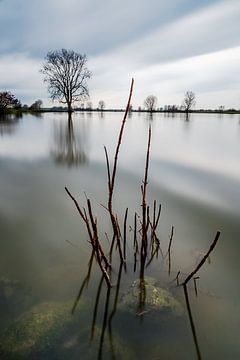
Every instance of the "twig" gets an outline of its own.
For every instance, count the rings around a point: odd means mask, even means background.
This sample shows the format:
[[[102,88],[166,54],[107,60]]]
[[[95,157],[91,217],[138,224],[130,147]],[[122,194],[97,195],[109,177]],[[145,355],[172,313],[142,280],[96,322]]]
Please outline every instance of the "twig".
[[[147,150],[146,160],[145,169],[145,173],[144,177],[143,186],[141,186],[142,194],[142,236],[141,253],[141,257],[144,256],[146,257],[147,253],[147,222],[148,224],[147,217],[147,208],[146,197],[148,180],[148,176],[149,158],[150,149],[151,137],[151,127],[149,127],[148,141]]]
[[[187,284],[199,270],[203,265],[208,258],[211,252],[212,252],[216,245],[218,241],[219,237],[221,233],[220,231],[217,231],[215,238],[208,251],[203,257],[203,258],[197,266],[192,273],[190,273],[182,284],[183,285],[187,285]]]
[[[113,168],[110,184],[109,197],[108,202],[108,206],[110,214],[112,214],[112,201],[113,193],[115,182],[116,171],[117,169],[118,155],[122,139],[124,129],[130,104],[131,102],[132,93],[133,91],[134,79],[132,79],[129,96],[127,105],[125,111],[124,117],[122,123],[118,139],[118,142],[115,153]]]
[[[195,277],[193,278],[194,282],[194,286],[196,298],[198,296],[197,285],[196,279],[197,281],[199,278],[200,277]]]
[[[112,203],[113,194],[115,182],[116,172],[117,170],[118,156],[121,143],[124,129],[131,100],[133,90],[134,80],[132,79],[128,100],[120,131],[119,134],[118,141],[115,153],[112,173],[111,175],[107,151],[105,147],[105,151],[107,165],[108,177],[108,186],[109,190],[108,203],[108,208],[111,220],[113,230],[115,237],[112,238],[114,239],[116,238],[119,251],[120,260],[124,263],[124,258],[122,252],[121,244],[119,236],[118,226],[116,221],[116,217],[113,212]]]
[[[126,235],[127,225],[128,209],[129,208],[126,208],[124,220],[124,239],[123,237],[124,243],[124,250],[123,248],[124,254],[124,258],[126,262],[126,241],[127,233]]]
[[[168,254],[168,273],[170,276],[171,268],[171,248],[173,237],[174,227],[172,226],[171,230],[171,234],[169,238]]]

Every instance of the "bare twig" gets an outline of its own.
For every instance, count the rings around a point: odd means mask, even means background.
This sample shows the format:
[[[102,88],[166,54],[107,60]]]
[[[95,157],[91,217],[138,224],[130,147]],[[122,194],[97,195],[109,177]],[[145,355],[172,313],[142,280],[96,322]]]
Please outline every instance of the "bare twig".
[[[172,226],[171,230],[171,234],[169,238],[169,243],[168,250],[167,254],[168,252],[168,273],[170,276],[171,268],[171,248],[173,237],[174,227]]]
[[[195,277],[193,278],[194,282],[194,286],[196,298],[198,296],[197,285],[196,279],[197,281],[199,278],[200,277]]]
[[[124,258],[126,262],[126,244],[127,232],[126,234],[127,226],[127,222],[128,212],[128,208],[126,208],[124,220],[124,236],[123,240],[124,244]]]
[[[122,251],[120,239],[118,226],[116,217],[113,212],[112,202],[117,168],[119,150],[120,150],[121,143],[124,129],[131,101],[132,93],[133,91],[134,79],[132,79],[129,96],[122,123],[118,138],[118,141],[115,153],[112,173],[110,172],[110,168],[107,151],[105,147],[105,151],[107,165],[108,177],[108,186],[109,190],[108,203],[108,208],[111,220],[113,231],[115,236],[113,237],[114,241],[116,237],[119,252],[120,260],[124,263],[124,259]]]
[[[142,236],[141,253],[141,257],[144,256],[146,257],[147,253],[147,230],[148,226],[147,215],[148,210],[147,209],[146,195],[147,193],[148,175],[149,159],[150,148],[151,138],[151,127],[149,127],[148,141],[147,150],[146,160],[145,169],[145,173],[144,177],[143,186],[141,187],[142,193]]]
[[[133,91],[134,79],[132,79],[129,96],[127,105],[125,111],[124,117],[122,123],[118,139],[118,142],[115,153],[113,168],[111,179],[109,195],[108,203],[108,207],[111,214],[112,212],[112,200],[116,174],[118,158],[118,155],[121,143],[124,129],[130,104],[131,102],[132,93]]]
[[[220,236],[221,232],[219,231],[217,231],[215,238],[210,247],[208,251],[203,257],[203,258],[194,270],[194,271],[190,273],[182,284],[183,285],[187,285],[187,284],[194,276],[199,270],[203,265],[208,258],[211,252],[212,252],[216,245]]]

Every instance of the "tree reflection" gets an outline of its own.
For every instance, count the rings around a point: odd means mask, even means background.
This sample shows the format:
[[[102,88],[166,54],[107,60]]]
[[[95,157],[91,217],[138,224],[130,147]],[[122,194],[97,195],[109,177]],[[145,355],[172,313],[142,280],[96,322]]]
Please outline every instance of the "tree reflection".
[[[52,151],[54,158],[56,164],[71,166],[79,166],[87,162],[88,158],[86,154],[86,149],[84,149],[84,144],[83,135],[87,135],[84,132],[84,128],[77,132],[75,131],[72,119],[72,115],[69,113],[68,118],[67,125],[62,122],[54,125],[54,142],[55,142],[53,151]]]
[[[19,122],[19,120],[22,116],[22,114],[17,115],[13,114],[1,114],[0,117],[0,134],[1,136],[13,134]]]

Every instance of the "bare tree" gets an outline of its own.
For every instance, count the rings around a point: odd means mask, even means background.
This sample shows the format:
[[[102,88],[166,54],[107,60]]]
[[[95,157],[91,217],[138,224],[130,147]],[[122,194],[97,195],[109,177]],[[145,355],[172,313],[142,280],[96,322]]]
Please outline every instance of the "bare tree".
[[[0,111],[5,111],[7,108],[12,107],[16,108],[21,107],[21,103],[20,102],[12,93],[8,91],[3,91],[5,92],[0,92]]]
[[[39,99],[37,100],[30,106],[30,110],[34,111],[38,111],[40,110],[43,103],[42,100]]]
[[[47,53],[46,60],[41,71],[45,76],[44,81],[48,83],[48,89],[50,96],[53,100],[58,100],[62,103],[67,104],[68,112],[72,112],[72,104],[75,102],[80,100],[84,97],[88,97],[89,93],[87,85],[87,80],[92,76],[86,65],[87,59],[86,55],[82,55],[71,50],[62,49],[57,51],[50,51]]]
[[[102,100],[100,100],[98,104],[98,108],[102,111],[104,110],[105,106],[105,102]]]
[[[144,106],[146,107],[148,111],[153,112],[155,109],[157,102],[157,97],[153,95],[151,95],[147,97],[144,102]]]
[[[196,103],[196,98],[195,93],[191,91],[187,91],[185,95],[185,97],[183,101],[183,109],[188,113],[191,109]]]
[[[92,103],[91,101],[87,102],[86,109],[86,110],[91,111],[93,107]]]

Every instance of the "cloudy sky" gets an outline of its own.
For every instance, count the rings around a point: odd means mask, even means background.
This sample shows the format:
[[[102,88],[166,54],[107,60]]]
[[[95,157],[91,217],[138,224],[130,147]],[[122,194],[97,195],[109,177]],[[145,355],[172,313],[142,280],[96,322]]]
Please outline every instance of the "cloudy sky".
[[[240,109],[240,0],[101,0],[0,0],[0,90],[10,90],[24,103],[30,104],[40,97],[46,106],[52,105],[39,70],[48,50],[67,48],[87,55],[89,68],[92,72],[92,78],[89,83],[91,99],[95,107],[102,98],[108,107],[124,107],[131,78],[135,77],[135,88],[133,102],[134,107],[142,106],[146,96],[152,94],[157,96],[159,107],[168,104],[181,104],[184,93],[188,90],[195,91],[197,98],[197,107],[213,108],[223,105]]]

